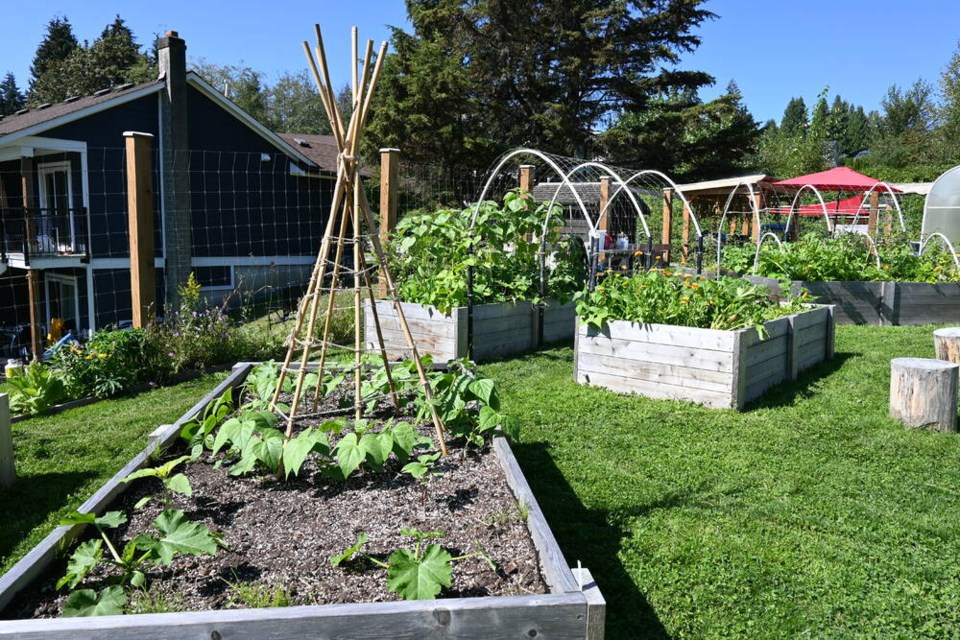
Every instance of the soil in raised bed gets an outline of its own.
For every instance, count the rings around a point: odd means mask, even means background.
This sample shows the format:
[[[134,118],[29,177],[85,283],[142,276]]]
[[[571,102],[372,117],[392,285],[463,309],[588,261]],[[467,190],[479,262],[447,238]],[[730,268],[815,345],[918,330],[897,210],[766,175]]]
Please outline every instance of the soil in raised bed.
[[[466,450],[454,442],[437,467],[443,472],[424,483],[400,472],[401,464],[392,455],[383,472],[361,471],[344,482],[333,481],[308,460],[298,478],[280,482],[267,472],[241,477],[228,476],[228,468],[201,461],[180,467],[192,483],[193,497],[174,495],[172,506],[183,510],[189,518],[222,533],[226,546],[214,556],[177,556],[171,565],[149,570],[148,593],[131,593],[134,611],[174,610],[185,611],[251,606],[252,598],[242,596],[245,586],[262,595],[282,590],[289,605],[392,601],[400,598],[386,589],[386,570],[363,558],[335,568],[328,559],[350,547],[362,531],[370,538],[363,551],[382,561],[400,547],[413,548],[414,540],[401,534],[402,527],[445,533],[436,541],[455,557],[483,549],[496,569],[477,556],[454,563],[452,587],[441,590],[439,598],[536,594],[548,592],[525,521],[525,509],[516,501],[490,448]],[[116,546],[147,530],[162,508],[159,496],[138,511],[132,508],[143,496],[158,493],[161,483],[153,478],[135,481],[111,509],[123,509],[131,519],[127,525],[108,532]],[[56,580],[63,574],[65,563],[60,561],[38,588],[20,595],[3,613],[6,618],[59,617],[67,594],[55,591]],[[87,576],[82,587],[100,588],[111,571],[100,566]],[[432,428],[418,427],[424,435],[432,435]]]

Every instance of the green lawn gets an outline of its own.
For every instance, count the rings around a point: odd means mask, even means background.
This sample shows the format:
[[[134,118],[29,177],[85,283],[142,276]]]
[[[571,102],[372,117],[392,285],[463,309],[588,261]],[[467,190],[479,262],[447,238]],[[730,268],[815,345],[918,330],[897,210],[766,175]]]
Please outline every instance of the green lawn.
[[[216,373],[174,386],[158,389],[130,397],[103,401],[57,414],[18,422],[12,426],[18,478],[14,487],[0,490],[0,512],[5,513],[0,533],[0,573],[5,572],[54,528],[61,517],[74,510],[147,445],[146,436],[160,424],[172,423],[229,374]]]
[[[802,375],[798,383],[778,386],[744,412],[710,410],[679,402],[655,401],[577,386],[572,379],[572,352],[569,347],[483,367],[499,384],[505,410],[522,418],[524,431],[516,453],[569,562],[581,561],[592,572],[606,598],[608,638],[853,638],[960,637],[960,436],[906,430],[888,418],[889,359],[902,356],[933,357],[932,327],[841,327],[837,329],[836,359]]]

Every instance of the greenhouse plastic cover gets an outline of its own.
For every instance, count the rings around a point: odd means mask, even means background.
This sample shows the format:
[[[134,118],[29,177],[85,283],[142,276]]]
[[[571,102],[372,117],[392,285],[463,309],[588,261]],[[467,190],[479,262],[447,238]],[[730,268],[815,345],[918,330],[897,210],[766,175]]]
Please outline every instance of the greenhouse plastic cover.
[[[942,174],[934,183],[926,198],[921,233],[924,238],[934,233],[940,233],[947,237],[952,243],[957,244],[960,239],[960,165]]]

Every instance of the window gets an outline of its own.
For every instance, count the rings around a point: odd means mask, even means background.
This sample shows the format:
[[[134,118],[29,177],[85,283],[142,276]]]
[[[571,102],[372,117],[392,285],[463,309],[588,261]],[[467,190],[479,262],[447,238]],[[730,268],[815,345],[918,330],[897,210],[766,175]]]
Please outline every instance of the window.
[[[75,233],[74,219],[71,204],[73,200],[71,166],[68,161],[40,164],[38,168],[40,207],[37,217],[37,244],[41,252],[73,253],[79,250]]]

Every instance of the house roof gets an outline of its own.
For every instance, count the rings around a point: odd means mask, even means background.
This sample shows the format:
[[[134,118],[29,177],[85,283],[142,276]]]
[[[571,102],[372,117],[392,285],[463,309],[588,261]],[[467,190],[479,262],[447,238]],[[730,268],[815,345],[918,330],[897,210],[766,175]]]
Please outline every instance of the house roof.
[[[335,137],[331,135],[318,135],[291,133],[279,133],[278,135],[286,142],[298,150],[313,161],[321,170],[333,172],[337,172],[337,160],[339,152]]]
[[[92,114],[164,90],[165,84],[162,76],[156,80],[137,84],[127,84],[99,91],[90,96],[71,98],[59,103],[40,106],[20,111],[13,115],[0,118],[0,146],[10,143],[20,138],[35,135]],[[315,160],[306,154],[296,145],[288,142],[262,124],[214,88],[195,72],[188,72],[187,77],[188,83],[233,116],[251,128],[287,155],[308,165],[317,164]],[[334,155],[334,172],[336,156]]]
[[[16,114],[0,117],[0,141],[7,135],[23,132],[25,136],[34,133],[36,128],[45,129],[60,125],[64,119],[70,120],[72,115],[87,111],[105,103],[121,103],[160,91],[164,86],[164,82],[160,79],[154,81],[136,84],[126,84],[110,89],[99,91],[89,96],[68,98],[63,102],[41,105],[32,108],[20,110]]]

